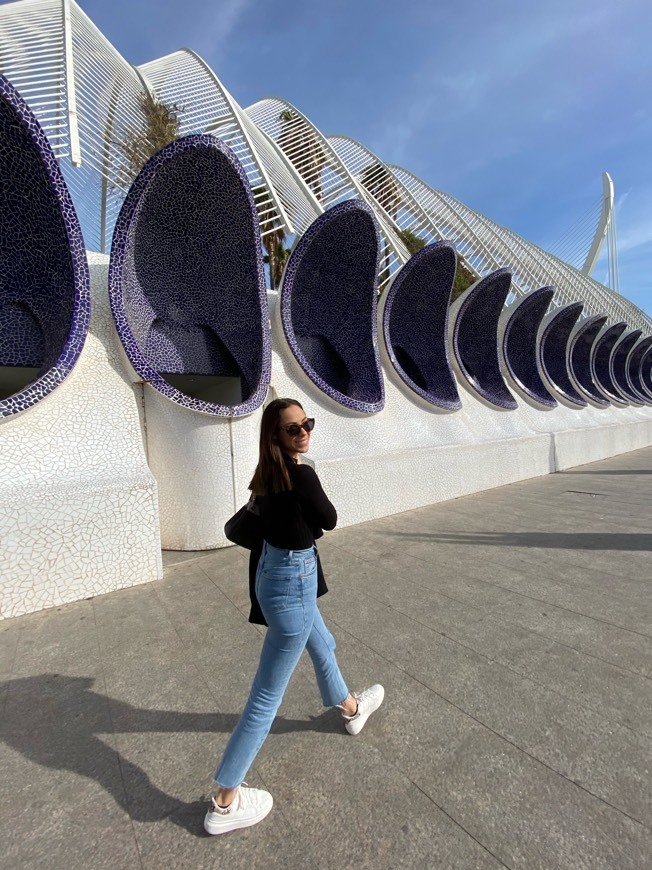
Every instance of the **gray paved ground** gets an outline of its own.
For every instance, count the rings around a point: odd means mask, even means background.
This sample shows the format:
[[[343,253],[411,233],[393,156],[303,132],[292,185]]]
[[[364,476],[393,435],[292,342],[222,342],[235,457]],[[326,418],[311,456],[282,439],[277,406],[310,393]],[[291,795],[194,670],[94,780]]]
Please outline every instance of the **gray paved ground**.
[[[331,590],[322,609],[336,636],[342,669],[353,688],[380,680],[387,689],[386,703],[357,739],[346,735],[336,712],[322,710],[308,660],[302,662],[291,683],[278,720],[248,779],[273,791],[276,806],[267,820],[255,828],[212,839],[202,834],[202,793],[249,690],[262,635],[246,622],[247,594],[243,553],[233,549],[201,554],[166,554],[165,580],[0,624],[0,673],[2,802],[0,808],[1,868],[343,868],[649,868],[652,864],[652,534],[652,448],[592,465],[330,533],[320,548]]]

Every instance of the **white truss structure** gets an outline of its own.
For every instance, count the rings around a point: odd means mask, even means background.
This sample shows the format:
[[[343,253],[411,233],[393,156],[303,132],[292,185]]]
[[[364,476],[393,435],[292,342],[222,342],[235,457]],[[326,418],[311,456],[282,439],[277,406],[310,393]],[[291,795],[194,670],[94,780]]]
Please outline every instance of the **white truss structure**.
[[[383,249],[380,274],[380,290],[384,288],[398,268],[409,259],[409,252],[398,234],[396,226],[378,201],[368,194],[360,179],[351,173],[330,142],[297,108],[279,98],[266,98],[247,108],[246,113],[256,125],[272,140],[294,168],[299,177],[311,192],[322,211],[341,201],[352,198],[364,198],[373,208],[379,224]]]
[[[200,56],[186,48],[138,67],[129,65],[73,0],[21,0],[0,5],[0,70],[21,93],[41,123],[61,165],[77,209],[89,249],[108,251],[115,220],[133,174],[120,143],[143,128],[141,99],[148,94],[177,107],[181,134],[209,132],[228,143],[241,161],[254,192],[263,238],[302,234],[319,214],[336,203],[357,196],[369,202],[379,221],[383,250],[379,278],[381,290],[410,255],[408,233],[428,242],[443,238],[452,242],[478,277],[504,265],[512,270],[514,297],[549,283],[556,285],[555,305],[584,301],[586,315],[605,313],[613,320],[625,320],[630,327],[652,332],[652,319],[618,293],[613,184],[605,173],[599,216],[593,209],[563,242],[564,257],[549,253],[442,192],[432,188],[403,168],[386,164],[358,142],[343,136],[325,137],[298,109],[279,98],[266,98],[243,110]],[[606,238],[608,246],[611,290],[590,277]]]

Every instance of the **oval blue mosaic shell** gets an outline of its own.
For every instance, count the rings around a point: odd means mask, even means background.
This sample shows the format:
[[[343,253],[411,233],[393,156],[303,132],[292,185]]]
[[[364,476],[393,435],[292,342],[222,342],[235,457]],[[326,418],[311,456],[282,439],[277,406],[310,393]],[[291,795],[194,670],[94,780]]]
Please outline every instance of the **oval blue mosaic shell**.
[[[614,382],[612,366],[612,352],[618,340],[627,327],[626,323],[619,322],[605,329],[596,341],[591,358],[591,371],[595,383],[612,403],[619,404],[626,404],[627,400],[621,394]]]
[[[415,253],[395,277],[383,300],[382,321],[382,336],[391,364],[408,388],[430,404],[446,410],[456,410],[462,407],[449,355],[448,332],[448,308],[456,269],[457,257],[453,246],[445,242],[436,242]]]
[[[504,267],[489,274],[466,291],[462,297],[453,328],[452,340],[455,357],[461,373],[474,392],[487,403],[504,410],[514,410],[518,405],[505,383],[501,374],[497,338],[498,322],[511,285],[511,272]]]
[[[537,339],[539,328],[554,294],[554,287],[542,287],[527,294],[511,307],[512,310],[503,335],[503,349],[506,368],[515,385],[525,396],[539,405],[549,408],[557,407],[557,402],[549,393],[540,375],[537,363],[541,364],[541,348]]]
[[[641,371],[642,363],[648,351],[652,351],[652,336],[647,336],[639,341],[630,353],[630,356],[627,362],[628,375],[630,384],[639,398],[648,404],[652,403],[652,398],[645,389],[642,379],[642,372]]]
[[[609,405],[608,400],[598,390],[594,384],[591,363],[593,348],[597,338],[607,319],[606,315],[596,315],[586,319],[580,326],[572,337],[569,346],[569,367],[575,381],[586,395],[595,404],[605,407]]]
[[[51,147],[37,120],[13,86],[0,75],[0,368],[3,390],[0,396],[0,416],[6,417],[29,408],[47,395],[67,377],[81,353],[88,330],[90,315],[89,273],[81,228],[67,187]]]
[[[227,417],[249,414],[262,404],[267,392],[271,370],[271,339],[258,219],[246,175],[235,155],[224,143],[209,135],[192,135],[169,144],[148,161],[131,186],[115,226],[109,273],[109,291],[116,328],[132,366],[145,381],[175,403],[197,412]],[[236,384],[236,394],[223,401],[218,383]]]
[[[652,398],[652,348],[651,346],[642,359],[639,371],[640,382],[645,392]]]
[[[284,275],[280,297],[280,315],[283,331],[291,351],[303,371],[320,390],[341,406],[358,412],[369,413],[380,411],[384,405],[384,388],[377,343],[377,280],[379,261],[379,237],[375,218],[370,206],[355,198],[335,205],[314,221],[292,251]]]
[[[611,362],[613,378],[614,383],[619,391],[632,403],[638,405],[644,404],[632,387],[629,381],[627,367],[627,362],[631,351],[638,341],[642,334],[642,330],[638,329],[623,335],[614,348]]]
[[[579,393],[573,384],[569,375],[568,366],[569,343],[572,332],[583,309],[583,303],[577,302],[565,306],[557,310],[543,329],[540,338],[540,361],[546,377],[559,396],[573,407],[582,408],[587,406],[587,402]]]

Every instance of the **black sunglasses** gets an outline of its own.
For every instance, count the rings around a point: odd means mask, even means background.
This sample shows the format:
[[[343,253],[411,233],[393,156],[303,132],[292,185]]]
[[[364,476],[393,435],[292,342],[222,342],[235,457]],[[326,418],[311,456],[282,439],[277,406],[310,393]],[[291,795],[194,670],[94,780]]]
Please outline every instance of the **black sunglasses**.
[[[315,423],[315,418],[308,418],[302,424],[292,423],[287,426],[281,426],[279,427],[291,437],[296,437],[301,434],[301,431],[305,429],[308,434],[314,429]]]

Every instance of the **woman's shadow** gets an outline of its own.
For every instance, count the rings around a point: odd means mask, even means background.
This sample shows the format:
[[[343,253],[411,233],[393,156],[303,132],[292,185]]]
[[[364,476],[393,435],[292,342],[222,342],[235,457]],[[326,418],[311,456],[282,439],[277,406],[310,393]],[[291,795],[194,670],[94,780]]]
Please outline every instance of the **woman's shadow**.
[[[134,821],[155,822],[166,818],[195,834],[201,834],[203,813],[206,807],[204,799],[186,803],[161,791],[142,768],[125,758],[111,744],[115,733],[167,733],[190,732],[212,734],[218,732],[231,733],[239,717],[231,713],[195,713],[142,709],[93,691],[94,678],[44,674],[0,683],[0,697],[6,694],[5,714],[0,720],[0,735],[7,744],[31,761],[48,768],[69,771],[98,782]],[[330,709],[306,721],[277,718],[272,729],[275,734],[306,730],[324,731],[340,730],[338,719]],[[109,735],[105,742],[97,734]]]

